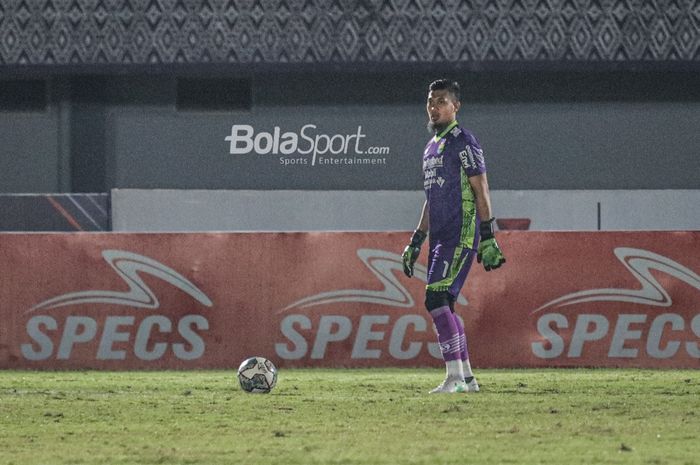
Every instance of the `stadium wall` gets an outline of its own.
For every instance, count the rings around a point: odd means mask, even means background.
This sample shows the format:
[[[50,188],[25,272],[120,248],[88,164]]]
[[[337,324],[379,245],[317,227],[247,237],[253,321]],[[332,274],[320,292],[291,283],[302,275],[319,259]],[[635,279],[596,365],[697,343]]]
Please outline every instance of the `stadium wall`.
[[[698,105],[700,98],[700,26],[697,5],[681,0],[582,2],[548,0],[535,2],[356,1],[231,1],[171,2],[21,0],[3,3],[0,10],[0,192],[106,192],[113,188],[321,189],[382,189],[415,190],[420,182],[413,155],[423,143],[422,99],[428,81],[443,74],[461,80],[466,90],[462,121],[477,133],[494,162],[496,189],[697,189]],[[363,128],[364,142],[391,148],[386,163],[371,170],[282,168],[256,156],[231,157],[222,140],[235,124],[253,125],[256,130],[297,130],[310,123],[329,135]]]
[[[64,152],[61,140],[66,128],[62,127],[57,108],[3,110],[0,104],[0,138],[2,145],[0,152],[0,192],[6,193],[55,192],[64,192],[68,186],[64,182],[64,176],[69,175],[69,154]],[[4,84],[0,80],[0,87]]]
[[[43,107],[0,110],[0,134],[5,140],[0,156],[0,192],[107,192],[113,188],[365,190],[416,190],[421,188],[420,152],[427,138],[423,102],[428,76],[332,74],[258,76],[251,80],[197,78],[195,84],[182,85],[183,79],[163,76],[65,78],[63,82],[47,80],[50,94]],[[696,122],[700,120],[700,74],[558,74],[526,73],[517,75],[462,73],[465,102],[458,119],[478,136],[484,148],[493,189],[699,189],[700,135]],[[250,94],[250,102],[234,101],[219,109],[216,103],[243,86]],[[298,147],[283,154],[279,145],[285,132],[297,134]],[[215,87],[214,97],[197,97],[211,85]],[[318,140],[316,158],[308,149]],[[323,151],[333,137],[332,153]],[[236,126],[237,141],[230,139]],[[271,139],[278,127],[279,138]]]
[[[316,233],[101,234],[97,233],[0,234],[0,320],[0,368],[43,369],[148,369],[235,368],[246,356],[266,356],[282,367],[438,366],[440,355],[429,318],[422,305],[426,270],[425,253],[419,260],[414,280],[403,276],[400,254],[407,233]],[[699,232],[521,232],[501,232],[498,239],[509,261],[503,268],[487,273],[476,263],[455,307],[465,323],[474,367],[542,367],[567,366],[700,368],[700,256],[688,252],[700,249]]]
[[[116,189],[111,192],[114,231],[168,232],[177,231],[203,232],[214,231],[409,231],[416,227],[424,197],[423,191],[345,191],[159,190]],[[566,190],[491,190],[492,204],[501,229],[527,229],[540,231],[651,230],[700,230],[700,190],[610,190],[588,191]]]
[[[112,108],[108,114],[109,159],[114,163],[112,186],[124,188],[363,190],[413,190],[421,188],[421,155],[428,136],[423,105],[424,85],[415,88],[415,105],[359,105],[348,102],[344,105],[309,104],[290,107],[268,103],[253,107],[250,112],[233,112],[221,114],[202,114],[143,108],[130,109]],[[492,187],[496,189],[689,189],[700,187],[700,182],[695,173],[700,172],[700,135],[696,122],[700,120],[700,103],[559,103],[471,104],[466,102],[459,116],[460,121],[477,135],[485,151]],[[282,137],[254,139],[277,131],[281,134],[292,133],[299,137],[299,147],[288,155],[273,146],[283,142]],[[262,141],[256,150],[254,140]],[[326,150],[330,138],[334,142]]]

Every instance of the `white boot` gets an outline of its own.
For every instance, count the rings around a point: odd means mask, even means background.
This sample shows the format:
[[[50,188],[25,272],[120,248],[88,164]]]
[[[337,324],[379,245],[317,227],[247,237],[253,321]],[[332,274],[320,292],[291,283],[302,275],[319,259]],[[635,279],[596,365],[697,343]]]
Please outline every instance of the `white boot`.
[[[475,377],[472,376],[470,381],[465,383],[467,387],[467,392],[479,392],[480,388]]]
[[[457,393],[468,392],[469,388],[462,378],[458,377],[450,377],[448,376],[442,383],[429,392],[432,394],[441,393]]]

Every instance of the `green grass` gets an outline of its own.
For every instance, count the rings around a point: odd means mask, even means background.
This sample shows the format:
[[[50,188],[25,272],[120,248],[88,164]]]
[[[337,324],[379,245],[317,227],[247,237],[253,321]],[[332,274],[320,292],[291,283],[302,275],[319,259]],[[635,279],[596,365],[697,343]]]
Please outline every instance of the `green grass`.
[[[269,395],[248,395],[239,389],[232,371],[106,372],[90,371],[56,372],[0,371],[0,464],[233,464],[498,464],[700,464],[700,371],[598,370],[479,370],[482,392],[477,394],[431,395],[425,393],[442,379],[443,371],[398,369],[338,370],[281,370],[278,387]]]

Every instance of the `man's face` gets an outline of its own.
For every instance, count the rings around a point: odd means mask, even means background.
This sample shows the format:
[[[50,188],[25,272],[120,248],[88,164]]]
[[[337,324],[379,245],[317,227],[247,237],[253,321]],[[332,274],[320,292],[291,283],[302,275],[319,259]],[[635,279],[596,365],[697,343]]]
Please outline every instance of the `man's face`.
[[[446,90],[435,90],[429,92],[426,107],[430,126],[436,128],[444,127],[456,119],[456,114],[460,107],[460,102],[454,100],[453,96]]]

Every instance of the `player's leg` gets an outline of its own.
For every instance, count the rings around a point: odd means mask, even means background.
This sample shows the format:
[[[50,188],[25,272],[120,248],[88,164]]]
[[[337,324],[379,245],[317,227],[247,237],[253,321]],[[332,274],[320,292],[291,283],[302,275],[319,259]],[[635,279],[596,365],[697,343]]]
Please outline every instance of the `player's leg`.
[[[459,318],[455,315],[455,320],[460,337],[460,343],[461,351],[460,355],[465,382],[469,392],[478,392],[480,388],[473,373],[470,362],[466,334],[464,326]],[[466,280],[474,257],[474,251],[470,249],[464,249],[460,258],[461,265],[448,291],[450,296],[450,307],[454,313],[454,303]]]
[[[460,349],[461,347],[460,357],[464,376],[464,380],[467,385],[469,392],[478,392],[480,389],[473,372],[470,362],[465,329],[459,317],[455,313],[455,320],[460,338]]]
[[[461,319],[457,316],[455,312],[454,305],[456,298],[450,294],[450,307],[452,311],[455,316],[455,321],[457,325],[458,332],[460,336],[460,347],[461,349],[460,356],[462,363],[465,380],[466,381],[473,377],[473,373],[470,365],[467,344],[466,335],[463,323]]]
[[[446,368],[446,379],[436,388],[430,393],[465,392],[468,388],[464,382],[464,374],[462,369],[460,337],[457,324],[456,317],[449,307],[449,294],[445,291],[435,291],[427,290],[425,305],[430,314],[436,329],[438,342]]]
[[[449,287],[445,281],[455,252],[454,248],[447,248],[438,242],[431,245],[428,259],[429,266],[425,305],[430,314],[436,329],[440,348],[447,371],[445,380],[430,393],[463,392],[467,390],[462,369],[460,336],[457,324],[457,319],[450,306],[451,297],[448,291]]]

